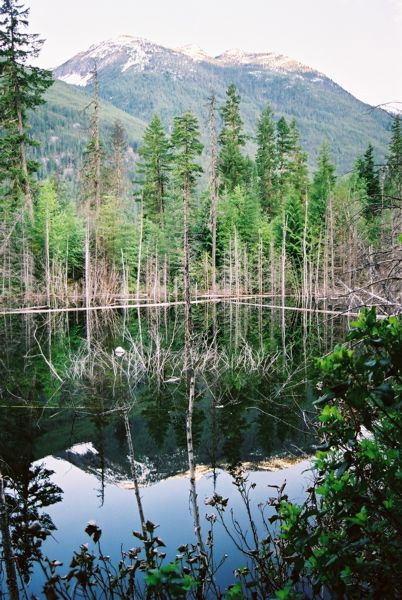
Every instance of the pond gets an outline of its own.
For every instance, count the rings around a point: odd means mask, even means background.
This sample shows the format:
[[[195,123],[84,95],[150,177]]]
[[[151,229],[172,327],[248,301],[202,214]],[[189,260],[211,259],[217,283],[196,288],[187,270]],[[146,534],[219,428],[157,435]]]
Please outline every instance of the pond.
[[[276,492],[268,486],[281,485],[285,479],[288,497],[302,500],[307,481],[312,479],[309,458],[314,448],[314,358],[323,355],[345,338],[348,322],[346,317],[260,307],[229,302],[200,304],[193,308],[194,332],[192,347],[195,367],[195,398],[192,419],[196,497],[191,492],[186,431],[187,409],[183,317],[181,307],[5,316],[0,325],[1,406],[0,411],[0,467],[5,482],[11,534],[20,580],[28,594],[42,595],[44,575],[37,558],[61,561],[60,572],[67,573],[73,554],[84,543],[94,544],[84,530],[90,520],[102,529],[102,550],[117,564],[123,551],[141,544],[132,531],[141,531],[140,509],[148,521],[158,525],[157,534],[163,541],[167,561],[176,559],[180,545],[197,543],[194,499],[198,507],[201,535],[204,542],[212,525],[214,565],[222,564],[215,574],[216,589],[222,590],[235,581],[234,570],[251,562],[245,550],[253,529],[235,474],[247,477],[252,517],[259,536],[265,527],[261,514],[262,506],[266,517],[272,510],[265,502]],[[216,516],[209,500],[215,494],[228,499],[225,527]],[[1,570],[0,591],[7,597],[6,574]],[[244,537],[240,544],[232,527],[237,523]],[[134,490],[137,483],[141,505]]]

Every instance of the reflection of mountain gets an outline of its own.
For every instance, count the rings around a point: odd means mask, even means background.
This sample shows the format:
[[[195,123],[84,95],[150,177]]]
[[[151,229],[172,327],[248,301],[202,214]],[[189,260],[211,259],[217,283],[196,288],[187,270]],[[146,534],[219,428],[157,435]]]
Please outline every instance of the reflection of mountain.
[[[102,469],[104,469],[103,476],[105,483],[115,484],[121,487],[132,487],[132,482],[130,479],[130,468],[128,456],[122,456],[122,460],[118,462],[106,457],[102,458],[91,442],[77,444],[66,450],[55,455],[55,458],[65,460],[80,469],[101,478]],[[164,457],[162,470],[157,463],[146,457],[141,461],[135,461],[138,480],[140,485],[150,485],[174,475],[184,469],[187,464],[187,458],[184,451],[177,450],[177,452]]]
[[[117,463],[106,458],[103,460],[91,442],[76,444],[63,452],[59,453],[53,457],[68,462],[83,471],[100,478],[102,469],[104,468],[103,476],[104,482],[126,489],[131,489],[135,486],[130,478],[129,457],[125,457],[124,463]],[[189,477],[187,456],[184,450],[178,450],[172,455],[164,455],[163,469],[150,459],[145,456],[142,462],[135,461],[138,481],[141,486],[149,486],[167,478]],[[277,456],[263,460],[257,456],[251,458],[241,464],[242,468],[251,471],[278,471],[287,468],[293,464],[305,459],[305,454],[298,457]],[[195,471],[197,480],[209,474],[214,470],[210,464],[198,464]],[[223,463],[214,467],[220,471],[229,465]]]

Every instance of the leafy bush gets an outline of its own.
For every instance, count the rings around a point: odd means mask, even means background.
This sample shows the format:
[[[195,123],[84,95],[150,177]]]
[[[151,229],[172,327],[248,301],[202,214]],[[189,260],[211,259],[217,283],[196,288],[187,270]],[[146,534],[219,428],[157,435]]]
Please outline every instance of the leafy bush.
[[[315,457],[316,480],[304,505],[296,506],[284,500],[278,501],[277,510],[280,518],[283,559],[287,562],[294,593],[307,583],[312,593],[317,596],[325,590],[334,598],[400,598],[402,542],[402,469],[401,443],[402,439],[402,321],[397,316],[377,321],[375,309],[362,311],[358,320],[353,324],[349,337],[350,346],[337,346],[332,354],[319,360],[322,381],[318,386],[322,393],[316,404],[322,407],[320,418],[320,430],[323,442]]]

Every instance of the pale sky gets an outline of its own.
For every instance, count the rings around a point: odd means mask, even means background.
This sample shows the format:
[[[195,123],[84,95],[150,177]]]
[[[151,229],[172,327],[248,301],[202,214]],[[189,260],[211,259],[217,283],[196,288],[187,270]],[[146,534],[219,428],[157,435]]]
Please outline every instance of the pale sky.
[[[253,52],[271,51],[285,54],[323,72],[360,99],[375,105],[388,102],[402,102],[402,0],[26,0],[25,5],[31,7],[30,30],[41,35],[46,40],[39,62],[42,66],[55,67],[94,43],[122,34],[134,35],[170,47],[195,44],[210,54],[216,55],[231,47]]]

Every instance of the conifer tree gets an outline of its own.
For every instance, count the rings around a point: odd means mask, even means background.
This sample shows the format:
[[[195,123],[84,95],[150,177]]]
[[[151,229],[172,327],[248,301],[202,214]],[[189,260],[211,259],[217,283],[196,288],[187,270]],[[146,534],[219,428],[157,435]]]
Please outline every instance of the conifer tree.
[[[194,161],[202,152],[203,146],[199,140],[199,128],[198,121],[194,114],[188,111],[179,117],[175,117],[173,126],[172,139],[171,137],[173,152],[173,165],[175,177],[183,193],[190,197],[193,192],[197,178],[203,171],[202,167]]]
[[[97,143],[94,134],[94,130],[91,126],[91,135],[84,150],[82,165],[80,172],[81,187],[82,197],[85,202],[87,211],[98,214],[102,201],[103,193],[108,187],[108,170],[106,164],[106,150],[102,139]]]
[[[276,130],[277,128],[277,161],[279,180],[281,187],[283,187],[284,182],[287,177],[288,173],[289,160],[290,154],[293,148],[292,144],[293,140],[291,130],[285,118],[281,117],[277,123]]]
[[[231,84],[226,93],[227,99],[221,110],[221,114],[223,121],[223,128],[219,137],[219,142],[221,147],[219,157],[219,170],[223,186],[230,192],[238,185],[243,183],[247,177],[248,170],[245,159],[241,150],[245,145],[246,141],[246,137],[243,132],[243,122],[240,115],[239,104],[240,106],[240,97],[237,92],[235,85]]]
[[[277,176],[276,172],[277,166],[277,154],[275,130],[276,132],[272,109],[268,105],[262,112],[257,125],[257,146],[256,164],[258,179],[259,192],[262,208],[269,217],[275,216],[277,210],[275,198],[277,191]]]
[[[164,214],[167,194],[167,187],[169,179],[169,173],[171,166],[171,151],[170,144],[165,132],[159,116],[155,115],[146,129],[144,134],[142,146],[139,151],[142,161],[138,167],[138,172],[143,175],[142,185],[144,214],[151,220],[162,223]]]
[[[334,188],[336,180],[335,173],[335,168],[331,161],[331,157],[329,147],[327,143],[323,143],[320,150],[317,160],[317,169],[315,173],[311,192],[311,196],[309,204],[309,222],[312,234],[316,236],[324,225],[328,199]]]
[[[389,152],[387,158],[386,169],[385,190],[388,197],[389,204],[392,206],[399,206],[402,198],[402,136],[401,119],[400,115],[397,115],[392,125],[392,135],[389,147]]]
[[[286,230],[286,254],[291,260],[296,272],[300,272],[302,267],[302,255],[303,233],[303,209],[301,200],[297,190],[294,188],[289,192],[285,202],[284,210],[285,214]]]
[[[172,142],[174,153],[174,173],[181,195],[183,203],[183,240],[184,270],[184,288],[186,308],[186,335],[191,335],[191,315],[190,292],[190,257],[189,234],[189,225],[190,207],[192,196],[197,178],[202,172],[202,167],[195,160],[202,152],[203,146],[199,140],[199,127],[197,119],[191,112],[186,112],[181,116],[174,119],[172,138]]]
[[[0,9],[0,78],[1,84],[0,107],[0,127],[4,133],[0,137],[0,181],[3,185],[3,191],[10,199],[11,209],[17,209],[22,195],[24,199],[24,205],[29,218],[33,219],[33,205],[31,177],[38,169],[38,164],[28,157],[28,147],[36,144],[28,134],[27,122],[28,112],[43,103],[43,94],[52,81],[50,72],[28,64],[30,59],[37,56],[43,43],[37,35],[22,32],[28,25],[29,10],[15,0],[3,0]]]
[[[111,174],[110,179],[111,191],[120,204],[127,189],[127,186],[126,160],[127,146],[126,132],[120,120],[116,120],[111,131],[111,155],[110,160]]]
[[[373,145],[369,143],[366,151],[362,158],[357,161],[357,170],[359,178],[365,186],[366,196],[366,204],[364,210],[365,215],[368,220],[373,218],[379,210],[381,201],[381,189],[378,169],[375,167],[374,156],[374,150]]]
[[[296,121],[294,118],[289,127],[290,135],[289,154],[288,173],[287,178],[295,190],[299,193],[300,197],[304,197],[306,193],[308,184],[307,152],[304,152],[300,144],[300,133],[297,127]]]

